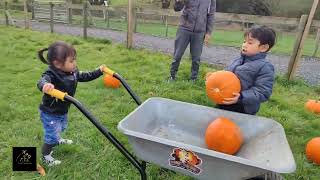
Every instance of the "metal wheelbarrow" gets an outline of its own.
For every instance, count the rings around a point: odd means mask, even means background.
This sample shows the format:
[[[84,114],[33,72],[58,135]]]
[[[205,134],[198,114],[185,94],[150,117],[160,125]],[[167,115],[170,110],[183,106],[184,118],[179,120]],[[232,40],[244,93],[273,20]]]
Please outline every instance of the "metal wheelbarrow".
[[[135,101],[139,106],[122,120],[118,125],[119,130],[128,136],[129,142],[132,146],[135,153],[142,161],[137,160],[91,113],[77,100],[63,92],[56,90],[51,91],[49,94],[57,98],[69,101],[75,105],[139,171],[142,179],[147,179],[146,172],[146,162],[154,163],[162,167],[194,177],[198,179],[231,180],[249,179],[264,174],[271,172],[282,173],[291,173],[295,171],[296,165],[283,128],[280,124],[271,119],[238,113],[162,98],[150,98],[143,103],[139,99],[120,75],[107,68],[106,67],[105,72],[120,80],[123,85]],[[238,153],[234,156],[210,150],[207,149],[204,140],[205,131],[210,122],[221,116],[231,119],[241,128],[244,138],[244,143]]]

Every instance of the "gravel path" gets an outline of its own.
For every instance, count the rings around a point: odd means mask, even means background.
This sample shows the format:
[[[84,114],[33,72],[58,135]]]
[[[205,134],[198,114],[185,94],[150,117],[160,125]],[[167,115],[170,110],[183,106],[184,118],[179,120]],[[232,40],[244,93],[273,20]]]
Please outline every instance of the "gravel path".
[[[208,63],[223,66],[229,63],[235,58],[239,55],[239,50],[233,47],[219,46],[204,47],[201,60]],[[138,33],[134,34],[134,46],[137,48],[143,48],[148,49],[154,51],[160,51],[165,53],[172,54],[174,49],[173,45],[174,43],[174,39],[163,38],[161,37],[156,37]],[[299,63],[297,72],[297,76],[301,77],[307,82],[312,85],[320,85],[320,60],[316,58],[304,57]],[[88,36],[92,37],[109,39],[116,43],[126,43],[126,33],[127,32],[92,28],[88,28]],[[270,54],[267,58],[274,64],[277,73],[286,73],[289,59],[289,56],[280,55],[276,55]],[[56,33],[73,35],[78,36],[82,36],[83,32],[82,27],[72,26],[60,24],[54,24],[54,32]],[[32,21],[31,23],[32,29],[38,31],[49,32],[50,28],[49,24]],[[17,21],[16,24],[21,27],[25,26],[23,21]],[[186,49],[185,57],[189,55],[189,49]],[[3,24],[3,19],[0,23]]]

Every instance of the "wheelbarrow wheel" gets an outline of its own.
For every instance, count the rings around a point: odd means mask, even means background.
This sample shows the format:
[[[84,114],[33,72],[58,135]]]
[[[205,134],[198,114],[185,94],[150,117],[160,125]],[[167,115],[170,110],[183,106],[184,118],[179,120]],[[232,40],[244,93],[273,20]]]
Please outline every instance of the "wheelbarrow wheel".
[[[248,179],[249,180],[284,180],[284,178],[279,174],[274,172],[270,172],[270,173],[265,174],[255,177]]]

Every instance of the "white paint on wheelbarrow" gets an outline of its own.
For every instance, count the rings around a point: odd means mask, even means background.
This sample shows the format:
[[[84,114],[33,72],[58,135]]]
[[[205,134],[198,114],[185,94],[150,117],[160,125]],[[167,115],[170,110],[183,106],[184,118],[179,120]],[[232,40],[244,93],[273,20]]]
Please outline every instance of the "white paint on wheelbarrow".
[[[122,120],[118,125],[118,129],[128,136],[129,142],[133,147],[134,152],[139,158],[148,162],[201,179],[233,180],[249,178],[272,171],[279,173],[291,173],[295,171],[296,167],[294,159],[291,150],[287,141],[283,127],[277,122],[271,119],[221,110],[213,108],[162,98],[150,98],[142,104]],[[244,143],[238,153],[234,156],[214,151],[207,149],[204,139],[205,130],[209,124],[215,119],[221,116],[232,119],[242,130],[244,137]],[[202,171],[198,175],[180,168],[170,166],[168,162],[173,149],[177,147],[194,152],[202,161],[199,167]]]

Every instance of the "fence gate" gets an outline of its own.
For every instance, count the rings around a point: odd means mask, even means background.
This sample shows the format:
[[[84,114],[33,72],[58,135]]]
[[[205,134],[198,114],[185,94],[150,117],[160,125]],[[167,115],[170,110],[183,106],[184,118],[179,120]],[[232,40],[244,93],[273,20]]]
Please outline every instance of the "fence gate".
[[[49,1],[47,2],[39,1],[35,1],[33,5],[34,7],[34,14],[35,20],[42,21],[50,21],[50,6]],[[67,7],[65,2],[59,1],[52,1],[53,5],[53,21],[59,23],[68,23]]]

